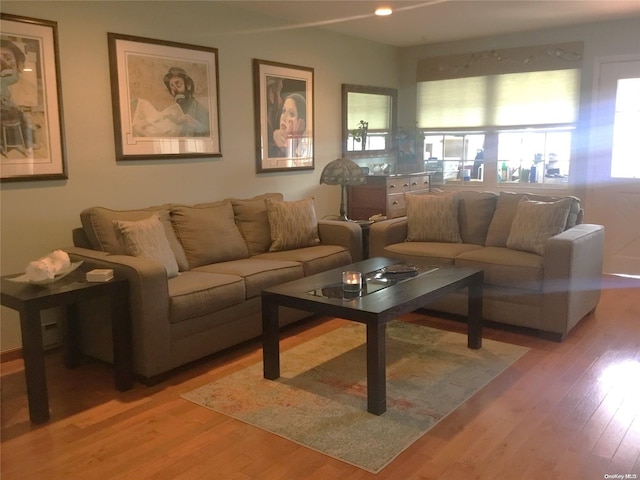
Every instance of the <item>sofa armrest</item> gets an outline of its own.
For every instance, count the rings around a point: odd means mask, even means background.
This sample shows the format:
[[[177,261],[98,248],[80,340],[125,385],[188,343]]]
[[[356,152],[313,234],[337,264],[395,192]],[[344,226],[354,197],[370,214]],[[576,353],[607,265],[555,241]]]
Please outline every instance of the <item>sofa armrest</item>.
[[[604,251],[604,226],[589,224],[579,224],[547,240],[543,261],[544,267],[543,325],[541,330],[560,333],[564,336],[580,319],[596,308],[600,298]]]
[[[167,371],[166,360],[170,347],[169,297],[167,276],[165,267],[161,264],[142,257],[136,257],[124,255],[116,255],[80,247],[63,248],[69,255],[72,261],[82,261],[94,268],[110,268],[118,275],[125,277],[129,283],[129,297],[134,359],[134,372],[150,377],[157,373]]]
[[[363,259],[362,228],[358,223],[352,222],[333,220],[327,220],[323,219],[318,221],[318,226],[319,236],[322,244],[327,245],[336,245],[344,247],[350,251],[353,263]]]
[[[404,242],[407,237],[407,220],[405,216],[387,220],[374,223],[370,226],[369,239],[369,257],[384,256],[384,251],[386,246]]]

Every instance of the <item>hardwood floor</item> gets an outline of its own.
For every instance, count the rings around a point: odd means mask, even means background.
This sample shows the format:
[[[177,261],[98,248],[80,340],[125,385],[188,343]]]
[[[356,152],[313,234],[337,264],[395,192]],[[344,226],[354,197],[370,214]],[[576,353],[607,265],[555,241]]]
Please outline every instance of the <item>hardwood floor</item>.
[[[1,365],[1,479],[6,480],[31,479],[307,479],[538,479],[640,479],[640,280],[606,276],[601,302],[595,313],[585,318],[563,343],[554,343],[514,330],[485,328],[484,338],[524,345],[532,350],[407,449],[377,476],[181,399],[179,395],[261,360],[261,346],[257,340],[178,371],[167,381],[152,388],[137,384],[133,390],[123,393],[114,390],[110,365],[90,361],[71,371],[64,368],[60,351],[47,354],[51,422],[37,427],[29,423],[22,360],[12,360]],[[285,331],[283,350],[344,324],[342,319],[316,319]],[[453,330],[465,331],[463,323],[412,313],[404,319]]]

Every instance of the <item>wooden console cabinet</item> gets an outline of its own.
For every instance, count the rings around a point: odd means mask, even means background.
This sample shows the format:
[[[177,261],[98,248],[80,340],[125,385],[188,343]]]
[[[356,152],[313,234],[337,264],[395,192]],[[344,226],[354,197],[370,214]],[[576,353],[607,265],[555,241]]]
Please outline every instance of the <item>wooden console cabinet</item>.
[[[404,193],[409,192],[420,194],[430,192],[430,174],[419,173],[396,175],[367,175],[365,184],[349,186],[347,192],[347,215],[350,219],[357,220],[369,219],[373,215],[380,214],[392,218],[406,215]]]

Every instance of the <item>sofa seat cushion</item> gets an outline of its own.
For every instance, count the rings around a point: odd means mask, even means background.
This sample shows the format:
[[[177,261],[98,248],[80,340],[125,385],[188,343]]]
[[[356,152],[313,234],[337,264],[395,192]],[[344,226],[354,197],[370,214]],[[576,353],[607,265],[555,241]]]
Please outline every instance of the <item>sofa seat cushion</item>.
[[[490,285],[519,288],[538,292],[542,291],[543,277],[543,258],[536,254],[499,247],[486,247],[462,253],[456,258],[455,266],[477,268],[484,270],[484,283]]]
[[[254,256],[253,259],[288,261],[298,262],[303,265],[304,277],[335,268],[350,264],[352,261],[350,252],[343,247],[332,245],[320,245],[316,246],[276,252],[270,252]]]
[[[232,275],[244,278],[246,291],[245,295],[247,299],[261,295],[262,289],[282,283],[302,278],[304,276],[302,264],[298,262],[291,261],[269,260],[251,258],[233,261],[217,263],[196,268],[195,271],[201,272]]]
[[[385,254],[393,258],[398,258],[408,262],[417,261],[433,265],[453,265],[456,257],[465,252],[478,250],[484,247],[476,245],[458,243],[438,242],[403,242],[385,246]]]
[[[233,275],[190,271],[184,272],[168,281],[168,288],[170,300],[170,323],[176,323],[211,313],[245,301],[245,283],[242,277]]]

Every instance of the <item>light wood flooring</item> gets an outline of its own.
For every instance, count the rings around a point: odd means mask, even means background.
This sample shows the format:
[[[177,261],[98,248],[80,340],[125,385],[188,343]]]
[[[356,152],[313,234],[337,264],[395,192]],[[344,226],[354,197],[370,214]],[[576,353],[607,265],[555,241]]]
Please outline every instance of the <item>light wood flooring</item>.
[[[137,384],[133,390],[123,393],[114,390],[110,366],[90,361],[73,370],[64,369],[60,351],[47,354],[51,421],[36,427],[29,423],[22,360],[12,360],[1,365],[1,480],[36,479],[172,479],[306,479],[411,479],[578,479],[640,479],[640,280],[606,276],[601,303],[595,313],[585,318],[563,343],[553,343],[513,329],[485,328],[484,337],[531,347],[528,353],[411,446],[377,476],[179,398],[181,394],[261,360],[261,346],[258,340],[181,369],[165,382],[152,388]],[[342,319],[312,319],[285,332],[283,350],[344,324]],[[463,323],[412,313],[404,319],[464,332]]]

